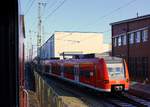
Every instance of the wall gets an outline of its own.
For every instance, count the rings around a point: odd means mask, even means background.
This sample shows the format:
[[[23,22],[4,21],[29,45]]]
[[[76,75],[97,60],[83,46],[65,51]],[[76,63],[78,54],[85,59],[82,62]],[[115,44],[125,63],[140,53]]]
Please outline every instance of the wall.
[[[59,54],[63,52],[74,52],[91,53],[101,53],[105,51],[110,49],[109,46],[105,45],[104,47],[103,42],[103,35],[99,33],[91,33],[69,32],[56,32],[55,35],[55,55],[56,57],[60,57]]]
[[[136,21],[129,22],[113,25],[112,26],[112,37],[114,37],[123,33],[128,35],[127,38],[129,37],[128,33],[134,31],[139,30],[145,28],[147,28],[149,30],[148,33],[148,41],[144,42],[130,44],[114,47],[112,43],[112,53],[113,55],[122,57],[126,59],[126,61],[129,61],[129,64],[128,62],[130,72],[134,72],[136,73],[132,74],[131,78],[134,77],[136,77],[136,81],[137,80],[143,79],[142,80],[146,78],[142,77],[141,73],[142,73],[145,71],[141,69],[142,67],[140,66],[145,66],[145,64],[142,64],[143,57],[147,57],[148,61],[148,73],[144,75],[150,75],[150,63],[149,64],[150,58],[150,49],[149,51],[150,43],[150,17],[149,19],[145,19]],[[132,71],[133,69],[131,68],[135,68],[134,71]],[[148,77],[150,80],[150,76]],[[138,73],[140,74],[137,74]]]

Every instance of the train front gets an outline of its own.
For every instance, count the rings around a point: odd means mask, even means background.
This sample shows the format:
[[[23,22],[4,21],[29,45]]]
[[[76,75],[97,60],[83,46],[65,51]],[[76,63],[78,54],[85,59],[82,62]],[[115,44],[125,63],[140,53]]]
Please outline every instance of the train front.
[[[108,58],[104,58],[104,70],[105,74],[104,72],[105,76],[104,74],[104,80],[108,80],[106,81],[104,81],[104,87],[110,90],[111,92],[126,91],[129,89],[129,77],[128,70],[125,60],[121,59],[123,58],[113,57],[106,57]]]

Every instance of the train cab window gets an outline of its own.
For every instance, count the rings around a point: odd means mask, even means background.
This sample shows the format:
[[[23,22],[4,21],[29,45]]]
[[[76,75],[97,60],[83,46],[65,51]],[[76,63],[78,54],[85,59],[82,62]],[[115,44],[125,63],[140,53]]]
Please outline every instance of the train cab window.
[[[52,72],[55,72],[55,66],[56,65],[52,64]]]
[[[121,67],[116,67],[116,74],[119,74],[121,72],[122,73]]]
[[[121,78],[125,77],[124,69],[124,65],[121,63],[116,63],[112,64],[107,64],[108,71],[110,79],[111,78],[116,78],[121,77]]]

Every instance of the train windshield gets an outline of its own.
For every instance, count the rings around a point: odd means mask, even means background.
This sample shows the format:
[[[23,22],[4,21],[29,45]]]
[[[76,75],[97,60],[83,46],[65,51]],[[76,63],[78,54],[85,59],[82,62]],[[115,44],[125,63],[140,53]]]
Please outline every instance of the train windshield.
[[[108,71],[110,79],[121,79],[125,78],[125,76],[124,73],[125,75],[124,68],[124,64],[122,63],[108,63],[107,66]]]

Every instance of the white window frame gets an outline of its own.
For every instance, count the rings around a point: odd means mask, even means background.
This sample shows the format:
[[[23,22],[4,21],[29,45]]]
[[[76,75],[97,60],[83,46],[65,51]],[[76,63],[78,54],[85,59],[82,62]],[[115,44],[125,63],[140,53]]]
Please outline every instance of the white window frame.
[[[137,31],[135,37],[135,41],[136,43],[140,43],[141,39],[141,32],[139,31]]]
[[[123,40],[122,41],[123,45],[126,45],[127,43],[127,36],[126,35],[122,35],[123,37],[122,36]]]
[[[117,45],[117,38],[115,37],[114,39],[113,37],[114,47],[118,46]]]
[[[142,30],[142,41],[144,42],[148,41],[148,29],[144,29],[146,30]]]
[[[118,39],[118,46],[119,46],[123,45],[121,43],[121,36],[119,36]]]
[[[134,33],[130,33],[129,36],[130,40],[129,38],[129,43],[132,44],[134,44]]]

